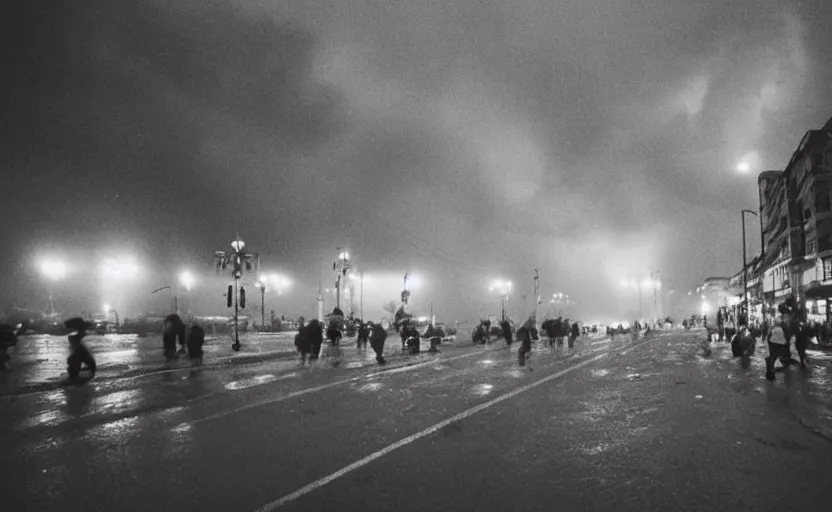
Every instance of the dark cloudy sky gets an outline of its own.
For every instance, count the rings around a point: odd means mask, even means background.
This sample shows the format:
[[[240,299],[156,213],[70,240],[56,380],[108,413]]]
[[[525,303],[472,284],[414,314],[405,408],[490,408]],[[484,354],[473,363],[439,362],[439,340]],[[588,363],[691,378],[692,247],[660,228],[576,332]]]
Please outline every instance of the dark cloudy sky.
[[[633,298],[620,288],[620,278],[660,270],[667,289],[690,290],[706,276],[734,273],[741,263],[739,210],[757,207],[756,173],[783,167],[805,131],[822,125],[832,114],[831,2],[768,0],[547,0],[481,1],[227,0],[36,2],[20,0],[0,3],[0,168],[4,179],[1,239],[3,305],[39,306],[44,289],[32,264],[39,255],[69,255],[85,271],[74,276],[77,286],[105,251],[132,252],[148,270],[136,294],[163,284],[171,273],[185,267],[211,272],[211,251],[227,247],[236,232],[263,256],[264,266],[291,275],[296,282],[286,313],[312,315],[318,279],[328,280],[336,246],[348,247],[361,269],[393,276],[410,270],[425,277],[413,307],[423,309],[432,297],[445,321],[499,311],[499,299],[486,289],[493,278],[511,279],[518,285],[513,304],[519,317],[521,294],[531,294],[532,270],[540,267],[543,293],[565,292],[582,302],[581,317],[633,314]],[[370,317],[397,287],[366,291]],[[752,250],[759,250],[759,231],[750,225]],[[204,288],[206,305],[223,301]],[[734,171],[741,161],[751,165],[748,175]]]

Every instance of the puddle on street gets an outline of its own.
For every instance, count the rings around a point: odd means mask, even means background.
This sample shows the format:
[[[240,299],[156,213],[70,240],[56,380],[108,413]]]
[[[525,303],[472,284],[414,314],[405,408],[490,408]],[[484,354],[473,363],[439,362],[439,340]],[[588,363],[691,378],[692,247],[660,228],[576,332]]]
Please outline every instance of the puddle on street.
[[[247,379],[231,382],[225,385],[224,388],[228,390],[237,390],[244,389],[276,381],[278,379],[275,375],[269,374],[257,376]],[[288,378],[297,374],[290,374],[283,377],[284,378]]]
[[[357,390],[361,392],[374,392],[379,390],[383,387],[382,383],[378,382],[370,382],[365,384],[358,387]]]
[[[44,413],[28,418],[22,422],[19,428],[23,429],[30,428],[37,426],[54,426],[70,419],[70,417],[59,411],[52,411]]]
[[[609,375],[610,371],[611,370],[605,369],[592,369],[590,374],[594,377],[604,377],[608,375]]]
[[[490,384],[479,384],[472,389],[472,394],[479,396],[484,396],[489,394],[493,391],[494,386]]]

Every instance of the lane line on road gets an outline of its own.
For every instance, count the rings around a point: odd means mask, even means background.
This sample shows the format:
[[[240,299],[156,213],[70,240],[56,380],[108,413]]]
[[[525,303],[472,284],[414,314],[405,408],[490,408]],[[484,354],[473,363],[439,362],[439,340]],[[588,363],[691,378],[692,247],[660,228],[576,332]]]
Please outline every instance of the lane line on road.
[[[429,365],[435,364],[438,362],[448,362],[477,355],[483,354],[479,351],[469,353],[460,355],[449,358],[439,358],[421,363],[392,368],[392,369],[349,378],[310,388],[304,389],[290,393],[284,396],[247,404],[233,409],[210,415],[187,422],[193,425],[207,421],[221,418],[233,414],[254,408],[279,402],[353,382],[380,376],[414,370]]]
[[[369,455],[327,476],[313,482],[281,498],[271,502],[258,509],[257,512],[270,512],[315,490],[347,474],[363,467],[373,461],[438,431],[445,427],[516,396],[524,392],[542,385],[582,367],[606,357],[607,352],[585,360],[541,379],[525,385],[491,400],[455,415],[426,429],[405,438]]]

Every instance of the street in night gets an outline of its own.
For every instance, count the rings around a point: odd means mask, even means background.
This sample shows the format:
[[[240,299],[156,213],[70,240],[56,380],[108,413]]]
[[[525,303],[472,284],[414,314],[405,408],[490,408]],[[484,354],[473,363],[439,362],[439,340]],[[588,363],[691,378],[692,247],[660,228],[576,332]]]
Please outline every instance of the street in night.
[[[8,0],[0,4],[0,165],[4,193],[0,205],[0,505],[3,511],[522,511],[832,511],[832,251],[832,29],[832,3],[803,0],[736,0],[725,2],[466,0],[385,2],[213,0],[186,2],[88,0],[84,2]]]
[[[517,367],[515,349],[498,342],[482,347],[459,341],[436,354],[390,357],[384,368],[353,348],[345,351],[344,364],[334,368],[328,359],[303,368],[295,357],[241,365],[180,369],[44,391],[2,396],[5,461],[2,474],[8,510],[338,510],[548,510],[553,506],[570,510],[828,510],[832,492],[825,483],[832,468],[832,399],[830,377],[832,351],[812,350],[808,376],[790,366],[774,384],[765,380],[762,358],[755,355],[747,369],[731,356],[726,343],[714,343],[712,356],[702,357],[703,329],[653,332],[634,343],[630,335],[581,337],[572,349],[535,344],[528,369]]]

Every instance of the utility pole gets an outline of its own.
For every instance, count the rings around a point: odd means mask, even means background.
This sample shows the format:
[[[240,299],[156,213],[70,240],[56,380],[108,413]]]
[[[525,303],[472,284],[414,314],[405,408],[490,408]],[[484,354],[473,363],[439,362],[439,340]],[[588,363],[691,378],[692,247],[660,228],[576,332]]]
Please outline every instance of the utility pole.
[[[534,298],[535,302],[534,309],[534,326],[535,332],[538,328],[538,306],[540,302],[539,289],[539,270],[535,268],[534,283]]]
[[[339,251],[338,260],[333,265],[333,271],[337,271],[337,275],[335,284],[336,292],[336,308],[340,309],[340,291],[342,280],[350,266],[349,263],[349,254],[345,251],[341,251],[341,247],[335,248]]]
[[[431,322],[430,322],[432,326],[435,324],[434,309],[434,303],[433,299],[431,299],[430,304],[430,314]]]
[[[322,291],[321,282],[319,279],[319,284],[317,300],[318,306],[318,321],[322,323],[324,322],[323,313],[324,309]]]
[[[363,288],[364,272],[362,269],[359,273],[360,277],[360,312],[362,324],[365,320],[363,313]]]

